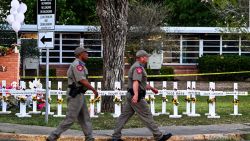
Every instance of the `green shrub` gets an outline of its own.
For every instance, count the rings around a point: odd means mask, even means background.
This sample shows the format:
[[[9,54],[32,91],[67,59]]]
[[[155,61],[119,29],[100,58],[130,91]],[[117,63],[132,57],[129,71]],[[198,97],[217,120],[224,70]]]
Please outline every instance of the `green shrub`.
[[[49,76],[56,76],[56,69],[49,69]],[[41,74],[41,76],[46,76],[46,69],[44,68],[40,70],[42,71],[40,72]]]
[[[87,62],[86,61],[86,66],[89,72],[89,75],[92,76],[101,76],[103,73],[103,59],[101,58],[89,58]]]
[[[21,44],[20,55],[22,60],[24,60],[26,58],[39,58],[40,54],[39,49],[37,47],[37,40],[35,39],[22,39]]]
[[[250,70],[250,57],[245,56],[233,55],[207,55],[199,58],[197,62],[198,64],[198,69],[200,73],[210,73],[229,72],[248,71]],[[220,80],[224,81],[227,80],[243,80],[249,77],[250,77],[250,74],[244,73],[240,74],[233,74],[215,75],[203,77],[213,81]]]
[[[146,69],[147,74],[150,75],[169,75],[174,74],[174,69],[171,67],[166,66],[162,66],[160,70],[158,70]],[[153,81],[157,80],[158,81],[172,81],[174,77],[160,77],[154,78],[156,77],[150,78],[149,76],[149,80]]]
[[[8,48],[3,46],[0,46],[0,56],[4,56],[7,55]]]

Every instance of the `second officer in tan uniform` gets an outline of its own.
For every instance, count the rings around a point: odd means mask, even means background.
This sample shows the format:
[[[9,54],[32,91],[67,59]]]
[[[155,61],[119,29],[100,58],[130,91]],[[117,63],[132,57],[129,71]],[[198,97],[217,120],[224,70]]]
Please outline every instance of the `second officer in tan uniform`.
[[[68,80],[68,88],[69,86],[67,93],[67,113],[66,117],[59,125],[56,130],[51,133],[47,139],[47,141],[54,141],[58,139],[62,133],[71,127],[75,121],[78,121],[80,125],[85,136],[85,140],[88,141],[92,141],[94,140],[92,132],[92,126],[87,106],[83,95],[87,90],[88,89],[92,90],[97,98],[98,94],[96,90],[92,87],[88,81],[88,71],[85,65],[85,61],[89,60],[88,59],[88,54],[86,49],[82,47],[77,47],[79,48],[76,48],[74,53],[75,53],[76,58],[72,64],[70,66],[67,72]]]
[[[171,133],[163,135],[163,134],[159,129],[154,121],[150,110],[147,103],[144,99],[146,93],[146,89],[151,89],[154,93],[158,93],[158,90],[154,88],[149,85],[147,85],[147,74],[144,68],[144,66],[148,61],[148,57],[150,56],[147,52],[143,50],[139,50],[138,52],[137,50],[136,57],[137,61],[132,65],[128,73],[128,88],[127,99],[126,103],[123,108],[123,110],[117,121],[112,138],[113,141],[122,141],[121,138],[121,131],[122,129],[132,115],[133,117],[134,113],[136,113],[149,130],[153,133],[154,139],[158,141],[164,141],[170,138],[172,135]]]

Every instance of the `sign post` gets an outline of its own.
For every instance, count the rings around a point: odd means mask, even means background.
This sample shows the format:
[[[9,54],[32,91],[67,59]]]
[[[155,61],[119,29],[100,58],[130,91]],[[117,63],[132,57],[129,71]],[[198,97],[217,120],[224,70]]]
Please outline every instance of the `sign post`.
[[[41,49],[46,49],[46,104],[45,119],[46,125],[48,122],[48,105],[49,87],[49,49],[52,49],[54,46],[54,32],[53,32],[55,28],[55,18],[56,4],[56,0],[38,0],[37,5],[37,20],[38,38],[38,48]]]

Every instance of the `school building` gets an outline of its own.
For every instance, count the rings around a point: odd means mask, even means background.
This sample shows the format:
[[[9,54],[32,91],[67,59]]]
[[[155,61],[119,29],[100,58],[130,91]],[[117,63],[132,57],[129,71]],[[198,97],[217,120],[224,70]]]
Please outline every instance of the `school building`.
[[[163,65],[172,66],[176,74],[189,73],[197,73],[196,63],[197,59],[203,55],[214,55],[233,54],[249,56],[250,54],[249,47],[250,49],[250,41],[241,37],[241,36],[236,34],[230,38],[226,37],[222,34],[222,28],[216,27],[162,27],[162,30],[171,36],[174,37],[159,44],[161,49],[163,53]],[[102,52],[103,48],[99,27],[89,26],[65,25],[55,25],[55,33],[54,48],[50,50],[49,56],[50,68],[56,69],[56,76],[64,76],[69,65],[74,59],[74,49],[81,44],[86,48],[90,48],[89,56],[93,58],[102,58],[103,56]],[[20,34],[21,40],[32,39],[37,39],[37,25],[23,25],[21,29]],[[41,50],[41,56],[39,62],[41,67],[45,67],[46,59],[46,50]]]

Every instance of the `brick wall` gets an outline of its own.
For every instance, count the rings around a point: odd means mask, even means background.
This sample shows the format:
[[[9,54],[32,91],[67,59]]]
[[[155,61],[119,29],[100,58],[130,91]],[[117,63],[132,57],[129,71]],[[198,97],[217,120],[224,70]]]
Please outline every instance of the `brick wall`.
[[[19,83],[20,77],[19,73],[20,69],[20,57],[19,53],[13,53],[11,54],[10,54],[6,56],[0,56],[0,66],[5,66],[7,67],[7,71],[5,72],[0,72],[0,85],[2,82],[2,80],[6,80],[7,84],[7,86],[11,84],[14,80],[15,81]]]
[[[56,76],[67,76],[67,71],[69,67],[69,65],[51,65],[50,64],[49,69],[55,69],[56,71]],[[45,70],[46,69],[46,65],[41,65],[40,68]]]

